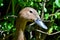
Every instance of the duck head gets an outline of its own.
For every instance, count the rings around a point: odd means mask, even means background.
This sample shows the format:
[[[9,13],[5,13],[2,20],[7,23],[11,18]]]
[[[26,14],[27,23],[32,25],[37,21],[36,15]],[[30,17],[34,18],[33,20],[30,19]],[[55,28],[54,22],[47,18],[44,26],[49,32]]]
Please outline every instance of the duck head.
[[[41,27],[45,29],[47,29],[47,27],[41,20],[36,10],[30,7],[27,7],[23,9],[19,12],[19,18],[22,18],[27,21],[31,21],[34,22]]]

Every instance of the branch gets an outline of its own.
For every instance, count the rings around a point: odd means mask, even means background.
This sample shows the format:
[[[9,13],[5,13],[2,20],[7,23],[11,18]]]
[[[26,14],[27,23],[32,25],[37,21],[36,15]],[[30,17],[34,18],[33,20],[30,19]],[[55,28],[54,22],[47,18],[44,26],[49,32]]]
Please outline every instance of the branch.
[[[44,12],[45,2],[42,2],[42,13],[41,18],[43,21],[44,16]]]
[[[7,9],[6,13],[8,13],[9,9],[10,9],[11,1],[10,2]]]
[[[6,18],[1,18],[0,20],[7,19],[10,17],[17,18],[17,16],[15,15],[12,15],[8,16],[4,17]]]
[[[60,31],[50,34],[46,32],[44,32],[40,30],[36,29],[36,31],[37,31],[44,34],[49,35],[54,35],[60,33]]]
[[[59,12],[60,10],[59,8],[55,13]]]

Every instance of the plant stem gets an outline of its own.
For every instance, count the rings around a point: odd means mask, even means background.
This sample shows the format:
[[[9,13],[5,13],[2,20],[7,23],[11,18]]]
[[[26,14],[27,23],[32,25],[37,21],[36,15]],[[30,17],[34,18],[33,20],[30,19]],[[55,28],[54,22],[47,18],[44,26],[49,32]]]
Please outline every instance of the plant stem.
[[[15,5],[14,4],[14,0],[12,0],[12,12],[14,16],[15,11],[14,10]]]

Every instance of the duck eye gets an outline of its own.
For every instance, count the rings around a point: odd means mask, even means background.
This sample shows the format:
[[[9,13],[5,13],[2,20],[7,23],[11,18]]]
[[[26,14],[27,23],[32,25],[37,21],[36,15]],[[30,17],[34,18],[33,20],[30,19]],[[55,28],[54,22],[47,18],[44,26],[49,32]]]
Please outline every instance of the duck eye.
[[[30,13],[33,13],[31,10]]]

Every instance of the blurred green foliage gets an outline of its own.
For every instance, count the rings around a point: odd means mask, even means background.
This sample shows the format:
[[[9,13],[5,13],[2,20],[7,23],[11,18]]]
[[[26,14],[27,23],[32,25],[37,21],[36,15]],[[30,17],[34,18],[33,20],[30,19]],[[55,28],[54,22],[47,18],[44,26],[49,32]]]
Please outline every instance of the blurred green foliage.
[[[3,0],[0,0],[0,7],[3,6]]]
[[[55,0],[55,4],[60,8],[60,0]]]

